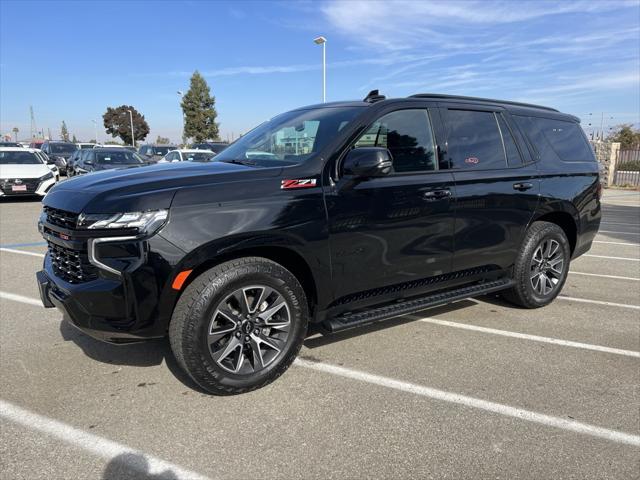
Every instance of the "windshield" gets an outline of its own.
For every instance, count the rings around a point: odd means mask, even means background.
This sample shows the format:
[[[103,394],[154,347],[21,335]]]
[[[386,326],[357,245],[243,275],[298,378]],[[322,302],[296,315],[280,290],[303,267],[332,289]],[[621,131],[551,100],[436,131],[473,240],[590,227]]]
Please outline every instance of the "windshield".
[[[183,152],[182,155],[184,161],[206,162],[213,158],[215,154],[208,152],[186,152],[188,153]]]
[[[124,149],[121,151],[99,152],[96,153],[96,162],[105,165],[122,165],[135,164],[135,165],[144,163],[142,159],[135,153]]]
[[[159,155],[163,156],[167,154],[167,153],[172,150],[176,148],[174,147],[168,146],[164,147],[153,147],[153,154],[155,155]]]
[[[362,112],[361,107],[327,107],[308,110],[300,110],[284,113],[257,127],[226,148],[216,156],[216,161],[234,162],[267,166],[275,166],[292,165],[301,163],[320,150],[356,116]]]
[[[0,151],[0,165],[19,164],[19,165],[36,164],[41,164],[43,163],[35,154],[30,152],[10,151]]]
[[[74,144],[67,144],[63,143],[57,144],[52,143],[50,146],[51,153],[57,153],[61,154],[70,153],[74,152],[78,147]]]
[[[228,145],[226,144],[210,144],[207,149],[211,150],[216,153],[218,153],[222,151],[228,147]]]

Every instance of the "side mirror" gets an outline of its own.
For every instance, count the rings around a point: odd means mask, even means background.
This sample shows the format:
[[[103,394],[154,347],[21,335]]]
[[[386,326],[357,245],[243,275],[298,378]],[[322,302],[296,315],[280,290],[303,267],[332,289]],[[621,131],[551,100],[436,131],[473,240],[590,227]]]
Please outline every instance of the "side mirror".
[[[377,147],[363,147],[353,149],[347,153],[343,165],[343,174],[361,178],[380,177],[388,175],[391,172],[393,164],[391,154],[388,149]]]
[[[55,165],[56,162],[55,159],[53,159],[49,157],[48,156],[46,164],[47,163],[49,165]]]

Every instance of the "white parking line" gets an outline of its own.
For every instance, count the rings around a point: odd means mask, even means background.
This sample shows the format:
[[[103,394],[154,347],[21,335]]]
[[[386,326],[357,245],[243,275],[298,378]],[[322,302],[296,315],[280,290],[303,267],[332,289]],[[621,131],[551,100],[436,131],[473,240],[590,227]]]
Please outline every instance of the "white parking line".
[[[632,243],[618,242],[602,241],[598,241],[594,240],[593,243],[606,244],[618,245],[625,246],[636,246],[640,247],[640,243]]]
[[[47,434],[108,461],[112,460],[116,457],[129,468],[139,472],[145,478],[154,476],[190,480],[207,480],[207,477],[161,459],[107,439],[84,431],[64,423],[27,410],[6,401],[0,399],[0,417],[29,429]]]
[[[612,231],[604,230],[600,230],[599,229],[598,234],[606,233],[617,234],[636,235],[640,235],[640,232],[630,232]]]
[[[612,275],[598,274],[588,273],[584,272],[570,271],[569,273],[571,274],[587,276],[599,277],[606,278],[623,280],[636,281],[640,281],[640,278],[632,277],[628,277]]]
[[[583,423],[559,417],[552,416],[455,393],[449,392],[373,374],[338,366],[301,359],[297,359],[294,364],[301,367],[372,384],[433,399],[482,410],[547,426],[604,439],[617,443],[640,446],[640,436]]]
[[[589,254],[585,254],[584,257],[602,258],[605,259],[621,260],[628,261],[640,261],[640,258],[619,257],[612,256],[608,256]]]
[[[24,303],[35,306],[44,307],[41,301],[37,299],[2,291],[0,291],[0,299],[10,300],[16,302]]]
[[[558,339],[503,330],[473,325],[443,320],[429,317],[417,319],[422,322],[443,326],[485,333],[502,336],[527,340],[538,342],[601,352],[638,358],[640,358],[640,352],[636,351],[626,350],[590,344]]]
[[[582,298],[571,297],[562,295],[558,295],[557,299],[571,301],[594,304],[624,308],[640,310],[640,306],[636,305],[625,304],[603,301],[586,299]]]
[[[2,247],[1,246],[0,251],[10,253],[20,254],[30,256],[40,257],[40,258],[44,257],[44,254],[40,253],[21,250]]]
[[[601,224],[616,225],[622,225],[630,227],[640,227],[640,225],[638,224],[631,223],[627,222],[615,222],[605,221],[601,221]]]

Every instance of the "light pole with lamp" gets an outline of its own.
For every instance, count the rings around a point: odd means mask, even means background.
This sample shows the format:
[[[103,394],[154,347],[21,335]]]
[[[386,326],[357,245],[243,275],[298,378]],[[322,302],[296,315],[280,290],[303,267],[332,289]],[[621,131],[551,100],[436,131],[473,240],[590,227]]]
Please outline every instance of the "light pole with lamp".
[[[184,131],[185,127],[184,112],[182,114],[182,138],[183,146],[186,146],[186,140]],[[177,93],[180,97],[182,101],[182,98],[183,100],[184,94],[181,90],[178,90]],[[182,109],[182,104],[181,107]]]
[[[322,55],[323,83],[323,103],[326,103],[326,41],[326,37],[320,36],[314,39],[314,43],[318,45],[322,45]]]

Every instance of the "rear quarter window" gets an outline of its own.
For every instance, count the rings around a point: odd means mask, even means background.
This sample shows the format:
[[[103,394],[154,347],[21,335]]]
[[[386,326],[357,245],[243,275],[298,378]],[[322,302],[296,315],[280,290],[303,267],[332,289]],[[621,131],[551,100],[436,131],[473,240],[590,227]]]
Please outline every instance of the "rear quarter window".
[[[545,118],[533,117],[515,116],[514,118],[522,130],[525,132],[541,155],[546,156],[552,151],[561,161],[568,162],[576,162],[595,161],[595,157],[589,145],[579,124],[572,122]]]

